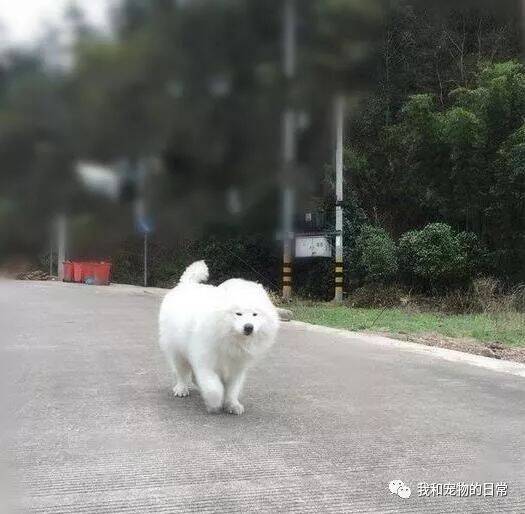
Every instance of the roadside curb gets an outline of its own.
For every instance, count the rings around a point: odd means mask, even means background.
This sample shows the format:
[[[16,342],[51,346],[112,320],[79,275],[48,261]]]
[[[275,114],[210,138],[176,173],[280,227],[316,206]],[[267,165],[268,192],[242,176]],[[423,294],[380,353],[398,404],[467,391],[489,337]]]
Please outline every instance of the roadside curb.
[[[297,321],[291,321],[290,325],[307,330],[307,331],[339,336],[349,341],[358,340],[377,345],[399,348],[400,350],[409,351],[415,353],[424,354],[452,362],[458,362],[468,364],[497,372],[511,374],[525,379],[525,364],[511,361],[497,360],[492,358],[458,351],[454,350],[393,339],[387,337],[359,332],[355,332]]]
[[[119,291],[132,292],[140,294],[146,294],[156,296],[162,299],[171,289],[147,287],[119,284],[112,284],[111,286],[114,291]],[[276,307],[279,315],[280,320],[284,322],[288,322],[292,320],[293,314],[291,310]]]

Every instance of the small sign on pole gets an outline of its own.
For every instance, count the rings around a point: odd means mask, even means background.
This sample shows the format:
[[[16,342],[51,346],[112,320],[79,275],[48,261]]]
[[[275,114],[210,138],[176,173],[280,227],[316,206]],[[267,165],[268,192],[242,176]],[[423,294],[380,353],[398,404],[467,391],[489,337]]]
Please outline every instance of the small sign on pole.
[[[328,258],[332,257],[332,247],[330,243],[330,239],[328,236],[320,235],[303,235],[301,236],[297,236],[295,242],[295,258],[302,258],[323,257]]]

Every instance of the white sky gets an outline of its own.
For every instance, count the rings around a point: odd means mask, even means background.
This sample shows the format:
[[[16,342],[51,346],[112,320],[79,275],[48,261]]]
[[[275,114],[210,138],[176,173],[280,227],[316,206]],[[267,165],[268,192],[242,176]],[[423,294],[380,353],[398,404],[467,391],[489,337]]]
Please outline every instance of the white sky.
[[[26,44],[30,43],[41,34],[46,26],[60,24],[65,8],[71,0],[0,0],[0,12],[1,40],[6,41],[10,44]],[[102,27],[107,27],[108,21],[108,7],[116,2],[114,0],[77,0],[77,4],[85,13],[88,19],[96,25]]]

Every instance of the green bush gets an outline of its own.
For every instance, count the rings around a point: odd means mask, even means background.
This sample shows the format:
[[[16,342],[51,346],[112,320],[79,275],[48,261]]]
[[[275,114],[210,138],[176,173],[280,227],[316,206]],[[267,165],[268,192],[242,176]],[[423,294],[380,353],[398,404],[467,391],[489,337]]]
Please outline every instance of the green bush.
[[[422,281],[431,287],[440,286],[451,286],[470,281],[476,271],[476,255],[478,247],[476,235],[468,233],[457,233],[449,225],[442,223],[432,223],[419,230],[409,231],[402,236],[399,242],[399,261],[401,270],[409,279]]]
[[[368,282],[382,282],[390,279],[398,272],[398,264],[396,244],[386,231],[381,228],[369,225],[365,225],[362,230],[356,241],[354,257],[355,261],[355,268],[360,278]]]
[[[201,240],[177,241],[168,246],[151,237],[149,248],[149,285],[160,287],[173,287],[178,281],[185,268],[194,261],[205,259],[210,270],[210,283],[217,284],[229,278],[238,277],[259,282],[269,289],[278,290],[280,285],[281,258],[279,249],[273,240],[260,235],[217,238],[206,237]],[[139,238],[127,240],[112,256],[113,268],[113,281],[122,283],[143,284],[143,243]]]
[[[293,264],[293,285],[294,295],[306,299],[312,299],[328,301],[334,298],[334,263],[333,259],[319,258],[311,258],[309,259],[296,259]]]

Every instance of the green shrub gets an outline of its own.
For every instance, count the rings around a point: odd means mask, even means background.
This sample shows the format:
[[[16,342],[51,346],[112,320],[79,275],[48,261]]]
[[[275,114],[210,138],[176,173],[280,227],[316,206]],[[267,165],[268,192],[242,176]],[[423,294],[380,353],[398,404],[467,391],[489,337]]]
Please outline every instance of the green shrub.
[[[305,299],[312,299],[328,301],[334,298],[334,263],[333,259],[319,258],[310,258],[308,259],[295,259],[293,266],[293,288],[295,296]]]
[[[238,277],[259,282],[269,289],[278,290],[280,285],[280,250],[272,239],[259,235],[206,238],[199,240],[174,241],[169,247],[152,237],[149,246],[149,285],[160,287],[173,287],[178,281],[185,268],[195,260],[205,259],[210,270],[210,283],[217,284],[232,277]],[[143,241],[135,237],[123,243],[112,256],[113,268],[113,280],[118,283],[143,284]]]
[[[476,251],[479,246],[475,235],[467,233],[457,233],[449,225],[442,223],[432,223],[420,230],[409,231],[402,236],[399,243],[399,261],[401,270],[407,277],[421,281],[432,287],[439,286],[451,286],[470,281],[476,271]]]
[[[354,257],[355,261],[355,267],[360,278],[368,282],[382,282],[390,279],[397,273],[398,269],[397,251],[396,244],[386,231],[381,228],[369,225],[365,225],[362,230],[356,241]]]

